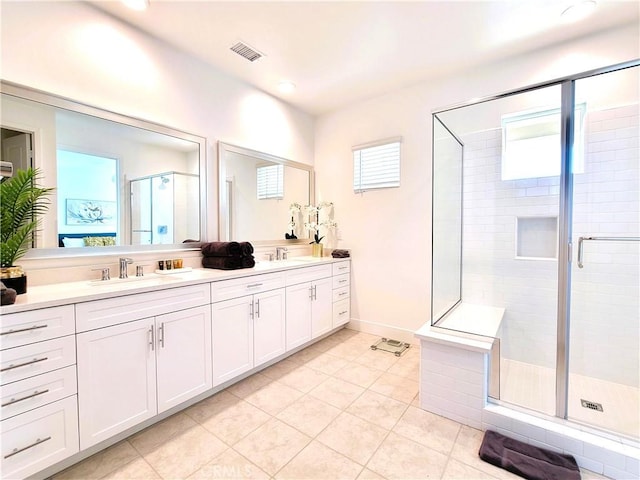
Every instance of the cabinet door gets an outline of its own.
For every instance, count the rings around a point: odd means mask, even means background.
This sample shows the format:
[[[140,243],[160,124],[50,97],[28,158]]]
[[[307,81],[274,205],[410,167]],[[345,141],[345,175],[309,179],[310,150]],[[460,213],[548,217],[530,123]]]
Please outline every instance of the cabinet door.
[[[154,319],[149,318],[77,334],[77,353],[80,443],[82,449],[92,446],[157,414],[156,401],[156,369],[154,335]]]
[[[309,282],[286,287],[286,349],[288,351],[311,340],[311,309],[312,287]]]
[[[214,303],[212,307],[212,321],[213,327],[212,334],[213,356],[213,382],[214,386],[231,379],[253,368],[253,321],[250,315],[253,308],[253,296],[246,296],[240,298]]]
[[[254,366],[257,366],[284,353],[285,353],[285,289],[279,289],[254,295]]]
[[[167,314],[156,317],[156,342],[158,413],[162,412],[197,395],[212,387],[212,354],[211,331],[211,310],[209,305]]]
[[[333,296],[332,277],[323,279],[312,282],[313,290],[313,299],[311,303],[312,307],[312,337],[314,338],[330,331],[333,326],[333,313],[332,298]]]

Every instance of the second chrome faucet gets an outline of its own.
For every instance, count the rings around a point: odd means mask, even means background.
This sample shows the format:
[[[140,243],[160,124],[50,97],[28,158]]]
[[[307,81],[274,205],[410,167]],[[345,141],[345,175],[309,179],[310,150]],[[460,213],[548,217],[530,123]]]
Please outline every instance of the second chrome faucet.
[[[125,257],[119,259],[119,278],[122,279],[128,278],[128,265],[132,263],[133,263],[133,259]]]

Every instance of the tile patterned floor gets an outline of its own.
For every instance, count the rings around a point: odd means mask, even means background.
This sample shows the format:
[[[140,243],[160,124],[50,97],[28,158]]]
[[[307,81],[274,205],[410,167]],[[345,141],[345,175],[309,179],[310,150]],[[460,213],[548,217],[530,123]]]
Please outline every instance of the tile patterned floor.
[[[413,346],[400,359],[387,352],[369,350],[379,337],[344,329],[331,336],[191,407],[93,456],[55,476],[55,480],[72,479],[342,479],[376,480],[381,479],[517,479],[521,478],[479,460],[478,453],[482,432],[419,409],[418,404],[419,347]],[[591,472],[583,471],[583,479],[605,478]]]

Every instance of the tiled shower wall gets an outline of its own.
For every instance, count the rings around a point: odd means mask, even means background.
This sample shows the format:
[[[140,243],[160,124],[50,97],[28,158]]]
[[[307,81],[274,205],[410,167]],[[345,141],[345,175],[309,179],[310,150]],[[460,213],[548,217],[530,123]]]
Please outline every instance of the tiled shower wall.
[[[637,386],[640,336],[638,321],[639,244],[635,242],[586,242],[585,247],[585,269],[576,269],[577,237],[582,236],[638,236],[639,205],[638,104],[587,113],[585,119],[585,150],[584,172],[575,174],[573,277],[571,372]],[[465,302],[505,307],[501,340],[502,357],[555,369],[556,341],[557,261],[544,259],[516,259],[516,217],[556,217],[558,213],[559,177],[501,181],[501,132],[498,128],[468,135],[463,138],[465,146],[463,192],[463,298]]]

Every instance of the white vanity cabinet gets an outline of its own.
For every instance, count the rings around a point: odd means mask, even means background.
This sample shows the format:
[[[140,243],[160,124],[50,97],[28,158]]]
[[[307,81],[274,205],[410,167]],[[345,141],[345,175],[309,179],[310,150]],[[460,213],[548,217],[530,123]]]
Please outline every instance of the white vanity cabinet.
[[[286,349],[290,350],[309,341],[314,338],[332,330],[332,268],[330,264],[303,268],[287,271],[286,282],[287,286],[286,291],[287,300],[286,307],[287,330],[286,339]]]
[[[211,283],[212,293],[213,355],[213,384],[219,385],[280,355],[285,353],[285,295],[283,273],[273,273]]]
[[[76,360],[74,311],[72,306],[61,306],[3,315],[0,321],[0,349],[1,415],[0,478],[23,478],[36,473],[74,454],[79,451],[75,364]]]
[[[79,328],[106,324],[108,319],[116,324],[81,332],[77,335],[80,442],[81,448],[87,448],[212,388],[211,313],[209,305],[209,284],[198,285],[76,304]],[[184,297],[192,298],[192,304],[204,304],[171,312],[176,298],[181,307],[185,306]],[[140,318],[151,311],[158,313],[151,317]]]

